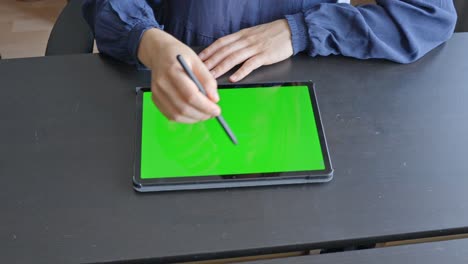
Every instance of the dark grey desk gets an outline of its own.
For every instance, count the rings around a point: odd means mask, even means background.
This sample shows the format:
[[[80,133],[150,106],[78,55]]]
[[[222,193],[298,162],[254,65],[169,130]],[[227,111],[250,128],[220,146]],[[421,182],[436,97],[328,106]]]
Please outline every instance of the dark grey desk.
[[[373,264],[377,263],[382,264],[412,264],[416,263],[433,264],[447,263],[454,264],[464,264],[468,263],[468,239],[458,240],[410,245],[366,250],[343,252],[331,254],[315,255],[287,258],[275,260],[271,260],[248,262],[244,264],[338,264]]]
[[[383,61],[361,61],[337,57],[311,59],[301,56],[255,72],[246,82],[310,79],[318,84],[318,96],[335,171],[335,178],[331,183],[318,185],[170,193],[141,195],[134,192],[131,186],[135,125],[135,104],[134,87],[148,83],[148,75],[116,62],[93,55],[84,55],[0,61],[0,263],[67,263],[146,259],[163,262],[228,257],[347,245],[468,232],[468,34],[457,34],[445,45],[436,49],[423,59],[411,65],[400,65]]]

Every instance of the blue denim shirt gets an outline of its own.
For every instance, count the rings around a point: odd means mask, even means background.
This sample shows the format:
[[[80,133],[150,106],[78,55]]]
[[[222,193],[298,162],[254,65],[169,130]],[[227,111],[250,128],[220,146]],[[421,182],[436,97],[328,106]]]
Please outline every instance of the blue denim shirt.
[[[311,56],[326,56],[332,54],[339,54],[360,59],[381,58],[403,63],[408,63],[416,60],[451,37],[455,26],[457,17],[452,0],[376,0],[377,5],[364,5],[355,7],[349,4],[334,0],[116,0],[85,0],[83,7],[83,14],[95,34],[97,45],[101,52],[131,64],[138,65],[137,51],[140,40],[145,30],[155,27],[163,29],[185,43],[192,46],[207,46],[220,37],[236,32],[244,28],[285,18],[288,22],[291,30],[294,54],[305,51]]]

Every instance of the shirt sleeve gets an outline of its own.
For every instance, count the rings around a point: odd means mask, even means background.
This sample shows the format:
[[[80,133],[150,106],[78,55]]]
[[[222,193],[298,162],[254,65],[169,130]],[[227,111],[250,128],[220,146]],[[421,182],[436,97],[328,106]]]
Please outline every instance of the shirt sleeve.
[[[97,46],[100,52],[130,64],[136,65],[140,68],[144,68],[137,58],[138,47],[142,36],[145,31],[151,28],[158,28],[162,29],[162,26],[156,21],[152,7],[144,0],[133,1],[113,0],[86,0],[83,4],[83,16],[93,31],[96,41]]]
[[[452,0],[376,0],[376,4],[364,5],[355,7],[349,4],[327,3],[317,5],[303,12],[286,16],[291,30],[294,54],[305,50],[310,56],[326,56],[332,54],[339,54],[360,59],[377,58],[386,59],[401,63],[409,63],[418,59],[437,46],[449,39],[453,33],[457,18]]]

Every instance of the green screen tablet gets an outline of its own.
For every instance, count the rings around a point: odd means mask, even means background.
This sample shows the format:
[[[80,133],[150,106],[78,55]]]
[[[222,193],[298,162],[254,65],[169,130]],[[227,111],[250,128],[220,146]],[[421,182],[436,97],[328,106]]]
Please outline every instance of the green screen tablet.
[[[134,183],[137,190],[144,191],[211,188],[296,183],[330,180],[332,172],[312,83],[298,83],[227,85],[219,87],[220,103],[222,114],[239,141],[238,145],[234,145],[215,118],[195,124],[183,124],[170,121],[157,109],[152,100],[152,93],[147,89],[140,89],[137,96],[138,130]]]

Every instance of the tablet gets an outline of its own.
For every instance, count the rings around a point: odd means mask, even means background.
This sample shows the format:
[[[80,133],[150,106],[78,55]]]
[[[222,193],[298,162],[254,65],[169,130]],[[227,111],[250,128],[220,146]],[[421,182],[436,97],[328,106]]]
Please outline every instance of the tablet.
[[[153,103],[150,89],[146,88],[137,89],[137,123],[136,150],[133,183],[135,190],[140,192],[241,187],[326,182],[332,179],[332,169],[319,111],[312,82],[289,82],[233,85],[220,85],[218,90],[221,99],[219,102],[224,118],[238,139],[238,144],[234,145],[216,119],[212,119],[194,124],[183,124],[170,121],[163,115]]]

